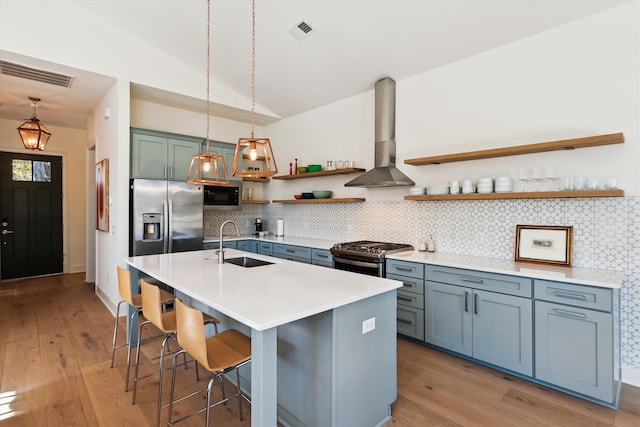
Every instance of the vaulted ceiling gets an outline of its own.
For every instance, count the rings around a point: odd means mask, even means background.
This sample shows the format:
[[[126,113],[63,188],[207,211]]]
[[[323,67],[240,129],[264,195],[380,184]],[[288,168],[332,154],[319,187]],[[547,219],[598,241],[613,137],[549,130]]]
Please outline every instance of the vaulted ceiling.
[[[609,9],[633,0],[256,0],[256,102],[275,117],[289,117],[372,89],[374,81],[386,76],[401,80]],[[162,51],[179,61],[205,74],[206,24],[206,0],[77,0],[77,7]],[[39,115],[44,121],[61,126],[84,127],[84,120],[112,82],[113,78],[44,62],[3,51],[0,39],[0,58],[74,74],[76,78],[71,89],[60,88],[0,74],[0,118],[17,119],[30,115],[27,98],[36,88],[43,101]],[[251,0],[212,0],[212,73],[214,81],[250,99],[251,23]],[[134,90],[133,96],[162,98],[162,92]],[[312,29],[306,34],[297,28],[302,23]],[[55,106],[47,105],[47,100],[56,99]],[[55,24],[46,31],[56,31]],[[172,95],[164,94],[170,103]]]

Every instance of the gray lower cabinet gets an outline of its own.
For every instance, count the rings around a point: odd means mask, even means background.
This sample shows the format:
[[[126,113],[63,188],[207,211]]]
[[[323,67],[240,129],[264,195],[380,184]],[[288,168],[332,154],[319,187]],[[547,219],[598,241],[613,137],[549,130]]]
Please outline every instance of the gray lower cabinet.
[[[271,242],[262,241],[258,241],[257,244],[257,253],[259,254],[272,256],[273,254],[273,248],[274,244]]]
[[[131,178],[138,178],[185,181],[192,158],[200,152],[200,139],[196,138],[142,129],[131,128]]]
[[[278,243],[273,243],[273,256],[289,260],[306,263],[311,263],[312,259],[312,253],[311,248],[307,247],[298,246],[282,244]]]
[[[203,244],[203,248],[204,250],[211,249],[219,249],[219,242],[208,242]],[[236,241],[224,241],[223,244],[223,248],[228,248],[237,249],[238,242]]]
[[[247,252],[256,253],[258,252],[258,242],[255,240],[241,240],[237,242],[237,249],[243,251]]]
[[[441,347],[511,371],[530,376],[533,375],[533,341],[532,282],[529,278],[448,267],[429,265],[425,269],[425,341]]]
[[[326,267],[331,268],[333,267],[333,258],[331,253],[329,250],[312,248],[312,264]]]
[[[424,340],[424,306],[425,302],[424,293],[424,265],[422,264],[398,260],[387,260],[386,265],[386,278],[402,281],[404,286],[397,291],[397,333],[403,335],[420,340]]]
[[[536,364],[535,377],[540,380],[613,405],[617,404],[620,382],[620,360],[617,343],[619,332],[618,310],[614,308],[619,300],[618,289],[590,287],[541,280],[535,282],[535,339],[536,345],[535,356]]]

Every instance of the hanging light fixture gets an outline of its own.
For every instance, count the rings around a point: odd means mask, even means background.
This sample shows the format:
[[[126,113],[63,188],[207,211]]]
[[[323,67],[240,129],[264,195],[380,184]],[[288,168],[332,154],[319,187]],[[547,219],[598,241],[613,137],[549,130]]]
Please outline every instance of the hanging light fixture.
[[[18,128],[19,133],[25,148],[31,150],[38,150],[43,151],[50,138],[51,134],[36,116],[37,103],[42,99],[34,97],[29,97],[31,104],[33,107],[33,116],[26,122],[19,127]]]
[[[268,138],[257,138],[254,136],[255,116],[255,18],[255,0],[252,0],[252,49],[251,72],[251,93],[252,99],[251,122],[251,136],[248,138],[239,138],[236,148],[233,167],[233,175],[250,178],[264,178],[275,175],[278,171],[272,149]],[[238,169],[242,159],[254,161],[259,160],[264,163],[264,168]]]
[[[210,153],[209,141],[210,123],[210,66],[211,60],[210,56],[211,36],[211,7],[210,0],[207,0],[207,49],[206,92],[206,152],[194,156],[189,167],[187,175],[186,182],[194,184],[217,185],[229,184],[229,177],[223,156]]]

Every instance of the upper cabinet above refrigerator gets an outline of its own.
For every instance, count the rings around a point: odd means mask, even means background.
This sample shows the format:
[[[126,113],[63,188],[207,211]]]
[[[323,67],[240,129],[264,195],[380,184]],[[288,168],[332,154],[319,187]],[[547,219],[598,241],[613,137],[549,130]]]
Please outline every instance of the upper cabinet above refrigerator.
[[[185,181],[192,158],[200,152],[200,145],[203,139],[136,128],[131,128],[131,178],[139,178],[178,181]]]

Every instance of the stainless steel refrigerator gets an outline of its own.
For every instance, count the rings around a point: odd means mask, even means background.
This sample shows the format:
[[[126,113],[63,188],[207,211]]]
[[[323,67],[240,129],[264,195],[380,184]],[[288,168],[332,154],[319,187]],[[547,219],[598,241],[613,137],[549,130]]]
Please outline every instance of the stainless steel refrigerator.
[[[130,256],[199,250],[203,249],[203,186],[174,181],[135,179],[130,182]]]

